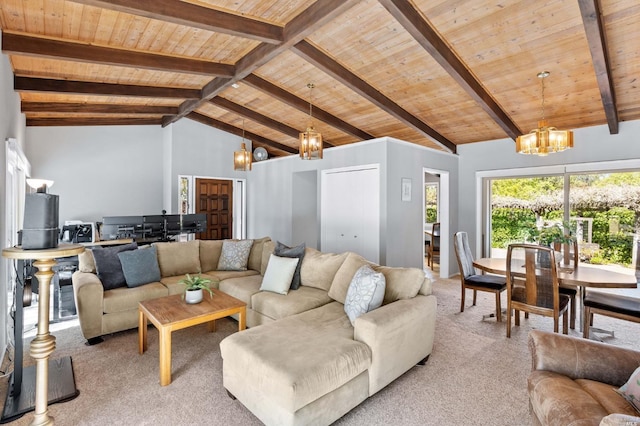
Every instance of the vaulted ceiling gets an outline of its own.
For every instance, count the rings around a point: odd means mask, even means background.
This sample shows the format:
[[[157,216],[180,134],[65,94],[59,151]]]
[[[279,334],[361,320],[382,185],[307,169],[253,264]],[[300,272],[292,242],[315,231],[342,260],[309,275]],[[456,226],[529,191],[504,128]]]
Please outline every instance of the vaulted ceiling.
[[[250,138],[255,146],[264,146],[273,157],[297,152],[298,133],[307,127],[311,102],[315,126],[330,147],[386,136],[454,153],[460,144],[517,136],[536,127],[543,114],[553,126],[564,130],[607,123],[612,134],[618,133],[619,121],[640,119],[640,3],[636,0],[213,0],[1,0],[2,51],[9,56],[28,126],[153,124],[165,126],[186,118]],[[543,110],[539,71],[551,72],[545,82]]]

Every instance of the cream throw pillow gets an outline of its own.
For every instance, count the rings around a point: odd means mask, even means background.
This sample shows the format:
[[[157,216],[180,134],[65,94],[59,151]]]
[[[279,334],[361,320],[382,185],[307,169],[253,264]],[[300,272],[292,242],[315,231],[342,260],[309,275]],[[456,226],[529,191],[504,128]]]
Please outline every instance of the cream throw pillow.
[[[285,295],[288,293],[299,259],[297,258],[287,258],[278,256],[271,254],[260,289],[262,291],[268,291]]]

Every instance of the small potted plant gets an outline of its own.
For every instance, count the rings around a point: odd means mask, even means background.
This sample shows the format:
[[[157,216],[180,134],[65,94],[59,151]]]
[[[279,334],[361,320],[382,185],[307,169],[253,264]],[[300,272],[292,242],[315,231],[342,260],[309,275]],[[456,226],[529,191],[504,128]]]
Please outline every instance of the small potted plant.
[[[194,304],[199,303],[203,300],[203,290],[207,290],[212,298],[214,294],[209,286],[212,281],[199,275],[193,276],[187,274],[185,278],[178,282],[186,285],[185,291],[182,296],[186,303],[190,304]]]

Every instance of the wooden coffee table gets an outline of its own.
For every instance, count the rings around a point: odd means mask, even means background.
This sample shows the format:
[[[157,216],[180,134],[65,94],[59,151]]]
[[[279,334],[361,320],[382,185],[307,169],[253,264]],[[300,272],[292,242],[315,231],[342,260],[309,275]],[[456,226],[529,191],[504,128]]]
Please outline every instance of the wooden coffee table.
[[[171,384],[171,332],[200,324],[208,323],[209,331],[215,331],[215,320],[236,314],[238,314],[239,331],[246,329],[246,303],[215,289],[213,298],[205,290],[202,302],[197,304],[188,304],[182,299],[182,295],[173,295],[145,301],[139,303],[139,353],[143,354],[147,348],[147,325],[149,320],[159,331],[159,347],[160,381],[161,387]]]

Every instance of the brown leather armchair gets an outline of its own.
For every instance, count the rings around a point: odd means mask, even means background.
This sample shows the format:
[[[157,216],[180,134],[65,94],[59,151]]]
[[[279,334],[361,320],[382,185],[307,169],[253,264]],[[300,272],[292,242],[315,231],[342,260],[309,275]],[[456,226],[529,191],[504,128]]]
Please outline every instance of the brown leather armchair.
[[[534,424],[545,425],[594,424],[619,424],[611,422],[602,422],[603,418],[622,420],[622,424],[635,424],[640,421],[640,414],[620,395],[614,391],[625,383],[640,364],[640,352],[595,341],[537,330],[529,333],[529,347],[532,359],[532,370],[528,378],[528,393]]]

